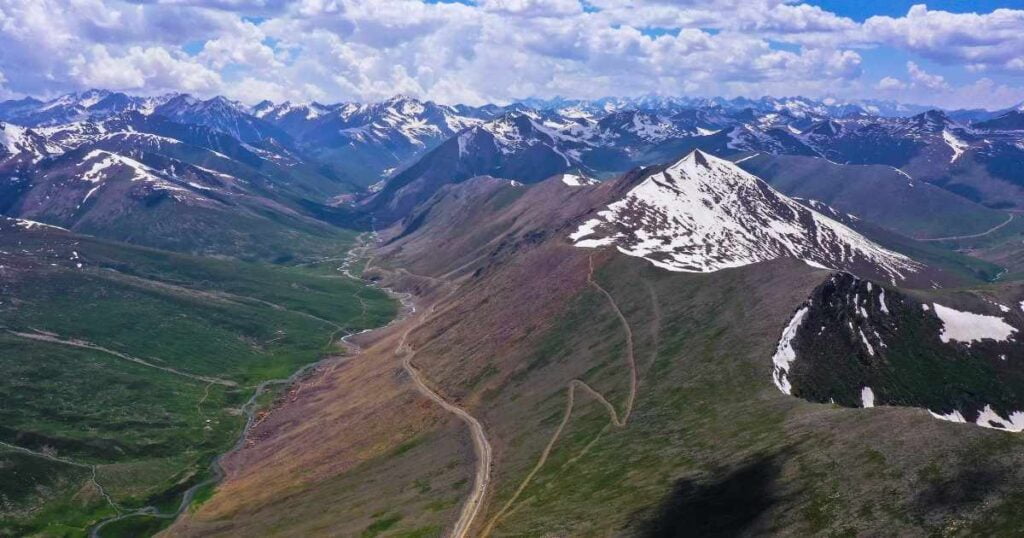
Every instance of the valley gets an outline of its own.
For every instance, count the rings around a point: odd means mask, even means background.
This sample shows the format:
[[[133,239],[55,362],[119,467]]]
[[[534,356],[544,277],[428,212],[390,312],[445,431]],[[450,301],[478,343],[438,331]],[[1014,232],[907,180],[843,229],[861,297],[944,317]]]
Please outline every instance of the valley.
[[[143,97],[96,89],[45,102],[0,103],[0,346],[5,375],[0,387],[0,536],[641,536],[978,535],[1023,524],[1013,504],[1021,497],[1024,417],[1022,248],[1019,131],[1004,129],[1013,109],[978,118],[928,109],[905,114],[869,112],[867,103],[830,104],[803,98],[540,100],[473,107],[395,97],[373,103],[244,103],[181,94]]]
[[[25,227],[8,218],[0,230],[0,249],[20,252],[16,264],[4,263],[3,340],[6,376],[0,387],[5,413],[2,437],[7,477],[4,498],[28,518],[4,519],[3,532],[81,533],[103,520],[104,536],[158,529],[172,520],[178,505],[186,509],[197,492],[208,495],[213,484],[208,468],[217,455],[230,448],[256,412],[301,375],[305,365],[343,353],[335,344],[338,336],[381,325],[394,315],[393,303],[381,292],[352,281],[301,269],[194,257],[113,243],[46,227]],[[38,487],[24,488],[33,473],[42,473]],[[346,249],[351,240],[339,242],[337,248]]]

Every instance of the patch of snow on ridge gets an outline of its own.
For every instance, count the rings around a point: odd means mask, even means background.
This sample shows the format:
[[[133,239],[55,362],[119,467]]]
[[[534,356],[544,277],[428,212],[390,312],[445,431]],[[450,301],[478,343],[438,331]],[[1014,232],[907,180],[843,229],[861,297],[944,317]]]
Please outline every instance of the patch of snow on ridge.
[[[862,408],[871,408],[875,407],[875,395],[870,387],[864,386],[861,392]]]
[[[36,227],[45,228],[50,228],[65,231],[69,231],[65,228],[28,219],[16,218],[12,220],[14,220],[16,225],[24,229],[28,230]]]
[[[1020,411],[1015,411],[1009,414],[1008,418],[1004,418],[994,411],[990,405],[987,405],[979,414],[976,424],[986,427],[998,429],[1002,429],[1013,432],[1019,432],[1024,431],[1024,412]]]
[[[140,162],[125,156],[101,150],[91,150],[82,161],[93,161],[90,169],[79,176],[80,179],[97,185],[88,192],[82,202],[86,201],[108,177],[106,173],[107,169],[116,166],[126,166],[132,171],[131,183],[141,181],[151,185],[155,188],[168,191],[176,191],[189,194],[189,191],[161,177],[158,171]]]
[[[561,174],[561,181],[566,185],[575,187],[577,186],[592,185],[598,183],[594,180],[583,176],[572,174]]]
[[[103,178],[100,173],[115,165],[124,165],[129,167],[133,170],[134,174],[131,181],[151,179],[159,180],[154,174],[154,170],[136,160],[102,150],[93,150],[87,154],[83,160],[87,161],[97,159],[89,170],[80,176],[80,179],[94,183],[101,181]]]
[[[950,160],[950,164],[954,162],[963,154],[965,150],[969,148],[968,144],[960,140],[948,130],[944,130],[942,134],[945,142],[952,149],[953,154]]]
[[[987,339],[1002,341],[1006,340],[1018,330],[999,317],[963,312],[935,303],[933,309],[943,323],[943,328],[939,338],[946,343],[952,340],[967,343]]]
[[[893,280],[905,278],[905,274],[917,271],[920,266],[909,258],[881,247],[846,226],[779,193],[759,179],[727,161],[695,151],[664,171],[650,176],[583,225],[570,237],[579,248],[613,244],[624,254],[643,258],[664,269],[683,272],[710,272],[786,257],[797,258],[815,267],[850,269],[857,265],[872,265]]]
[[[986,405],[979,413],[977,418],[974,423],[979,426],[1016,433],[1024,431],[1024,411],[1013,411],[1005,418],[995,411],[990,405]],[[929,412],[934,418],[947,421],[959,423],[969,423],[960,411],[956,410],[944,415],[929,410]]]
[[[791,363],[796,359],[796,352],[792,346],[792,342],[810,307],[805,305],[799,309],[784,330],[773,358],[773,381],[780,390],[787,395],[791,395],[791,385],[788,379],[788,374]]]
[[[967,421],[963,415],[959,411],[955,410],[945,415],[937,413],[933,411],[929,410],[929,413],[935,418],[952,422],[961,423],[967,423]]]

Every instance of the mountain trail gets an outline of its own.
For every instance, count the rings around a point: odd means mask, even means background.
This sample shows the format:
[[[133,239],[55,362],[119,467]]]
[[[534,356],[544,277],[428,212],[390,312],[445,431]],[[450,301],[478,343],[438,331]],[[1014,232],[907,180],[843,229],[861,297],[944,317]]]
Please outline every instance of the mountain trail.
[[[602,394],[580,379],[574,379],[569,382],[565,412],[561,421],[549,440],[535,465],[523,480],[509,499],[490,520],[481,534],[482,538],[489,536],[499,521],[513,510],[515,503],[531,482],[534,477],[543,467],[571,417],[575,402],[576,387],[583,389],[608,410],[610,424],[617,428],[625,427],[632,412],[639,384],[634,348],[633,334],[628,322],[610,293],[594,280],[593,255],[588,258],[589,265],[588,284],[603,294],[619,319],[624,329],[626,338],[626,359],[630,372],[630,391],[621,418],[612,403]],[[582,451],[571,459],[566,465],[579,459],[586,453],[607,428],[607,425]],[[656,307],[657,303],[652,289],[651,295]]]
[[[34,333],[19,332],[7,329],[9,334],[23,338],[97,351],[131,362],[177,375],[199,381],[231,387],[237,386],[237,382],[197,374],[193,374],[165,366],[154,364],[145,360],[130,356],[86,341],[74,339],[63,339],[53,334],[40,332]]]
[[[975,234],[945,237],[919,239],[917,241],[930,242],[978,238],[986,236],[1004,227],[1014,220],[1014,214],[1009,212],[1007,220],[983,232]]]
[[[394,353],[403,356],[402,367],[410,376],[418,390],[425,396],[439,405],[447,411],[455,415],[469,427],[474,443],[474,450],[477,456],[477,466],[474,485],[450,534],[451,538],[466,538],[483,504],[490,478],[490,471],[493,459],[492,449],[482,424],[468,412],[446,400],[427,385],[420,372],[411,362],[416,353],[406,342],[410,333],[427,321],[434,312],[439,300],[423,313],[420,321],[411,325],[402,335]],[[458,288],[453,288],[451,294]]]
[[[83,463],[60,457],[54,454],[34,450],[24,447],[0,441],[0,446],[9,450],[29,455],[35,457],[67,465],[74,467],[90,469],[90,482],[109,505],[119,514],[123,511],[121,508],[110,496],[102,485],[98,482],[97,475],[97,465]]]

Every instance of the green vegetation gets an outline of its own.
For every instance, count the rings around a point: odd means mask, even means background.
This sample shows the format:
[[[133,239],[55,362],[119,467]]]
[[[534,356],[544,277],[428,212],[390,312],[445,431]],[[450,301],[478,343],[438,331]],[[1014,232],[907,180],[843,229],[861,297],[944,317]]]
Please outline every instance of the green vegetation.
[[[395,305],[384,293],[339,275],[305,268],[189,256],[65,234],[12,232],[0,234],[0,250],[23,252],[5,272],[4,297],[0,307],[0,442],[32,452],[0,447],[0,535],[84,536],[91,525],[116,514],[104,492],[123,514],[144,506],[155,506],[163,515],[176,512],[184,491],[210,477],[208,469],[214,457],[233,446],[246,419],[241,409],[261,381],[287,378],[298,369],[340,349],[334,344],[340,335],[385,324],[395,313]],[[145,536],[158,532],[171,520],[140,515],[107,524],[102,536]],[[198,489],[193,507],[212,495],[213,484]],[[274,399],[272,391],[256,400],[262,406]],[[334,255],[341,255],[350,244],[336,244]]]
[[[360,535],[364,538],[371,538],[377,536],[391,528],[403,518],[400,514],[385,514],[382,515],[367,527]]]
[[[919,410],[888,408],[865,410],[810,404],[781,394],[770,383],[770,356],[783,325],[763,320],[785,320],[810,291],[813,280],[801,281],[793,267],[763,267],[701,275],[668,274],[619,257],[597,276],[629,319],[634,332],[641,383],[634,413],[625,428],[610,426],[606,409],[578,391],[572,416],[546,462],[495,529],[496,535],[601,534],[611,528],[630,535],[748,535],[837,536],[905,534],[910,530],[941,535],[949,514],[959,514],[968,523],[992,516],[1009,528],[1021,521],[1009,506],[986,504],[1019,487],[1022,438],[1001,432],[935,421]],[[490,433],[516,451],[497,465],[494,494],[485,521],[500,509],[533,466],[557,424],[558,411],[564,408],[566,390],[550,380],[578,378],[580,372],[618,407],[628,384],[628,370],[622,362],[621,333],[605,325],[607,306],[593,300],[589,289],[576,299],[544,336],[536,340],[534,349],[554,357],[538,365],[523,356],[524,374],[515,377],[493,397],[498,400],[516,392],[515,405],[499,411],[516,414],[496,419]],[[516,424],[515,429],[501,430],[501,424]]]

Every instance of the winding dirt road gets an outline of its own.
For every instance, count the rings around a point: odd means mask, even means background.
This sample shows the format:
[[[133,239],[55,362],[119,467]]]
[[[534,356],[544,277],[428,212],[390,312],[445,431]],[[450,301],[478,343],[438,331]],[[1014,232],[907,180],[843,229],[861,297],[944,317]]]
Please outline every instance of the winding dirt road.
[[[450,534],[451,538],[466,538],[481,508],[489,485],[491,468],[493,460],[492,448],[487,438],[482,423],[462,408],[449,402],[428,386],[421,373],[411,362],[416,353],[406,342],[410,333],[427,321],[437,305],[436,301],[430,308],[421,315],[421,319],[412,325],[403,333],[395,350],[395,354],[402,357],[402,367],[410,376],[419,392],[462,420],[469,428],[473,441],[477,464],[473,488],[463,506],[459,517]]]

